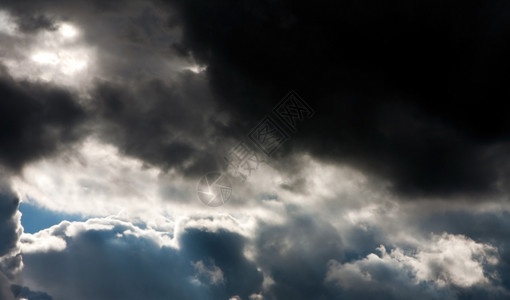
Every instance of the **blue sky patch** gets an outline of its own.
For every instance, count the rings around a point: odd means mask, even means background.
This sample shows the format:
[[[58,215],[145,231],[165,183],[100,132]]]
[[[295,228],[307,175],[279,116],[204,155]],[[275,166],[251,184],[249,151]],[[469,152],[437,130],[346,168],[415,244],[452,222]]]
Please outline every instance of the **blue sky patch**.
[[[35,233],[41,230],[52,226],[60,223],[60,222],[65,220],[70,221],[85,221],[86,219],[79,215],[61,213],[49,210],[26,202],[22,202],[19,207],[22,214],[21,223],[24,228],[24,233]]]

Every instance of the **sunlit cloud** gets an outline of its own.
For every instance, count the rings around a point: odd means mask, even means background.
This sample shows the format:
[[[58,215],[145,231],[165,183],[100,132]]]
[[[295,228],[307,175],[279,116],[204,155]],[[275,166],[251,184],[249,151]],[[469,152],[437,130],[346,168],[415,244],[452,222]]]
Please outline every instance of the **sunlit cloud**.
[[[186,67],[184,67],[184,70],[188,70],[196,74],[201,73],[207,69],[207,66],[202,66],[194,64]]]
[[[29,35],[14,31],[16,27],[10,21],[9,15],[5,13],[0,13],[0,31],[5,31],[14,36],[11,45],[0,45],[4,56],[3,63],[7,68],[10,75],[16,79],[22,79],[32,81],[43,81],[85,92],[90,84],[95,72],[95,48],[87,45],[81,39],[81,31],[76,25],[69,23],[56,24],[58,30],[48,31],[43,30],[35,34]]]
[[[78,30],[75,26],[65,23],[61,24],[58,30],[59,32],[63,37],[71,39],[76,37],[79,35],[79,31]]]

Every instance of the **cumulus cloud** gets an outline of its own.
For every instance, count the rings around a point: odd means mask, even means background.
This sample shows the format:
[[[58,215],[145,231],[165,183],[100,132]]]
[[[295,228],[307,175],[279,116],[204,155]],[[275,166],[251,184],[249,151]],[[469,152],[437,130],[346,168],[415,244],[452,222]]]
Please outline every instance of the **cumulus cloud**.
[[[173,294],[180,299],[226,299],[229,295],[238,294],[247,299],[252,294],[256,294],[260,291],[262,276],[253,263],[244,258],[242,251],[245,242],[241,236],[226,232],[209,233],[188,228],[179,238],[179,247],[174,247],[169,243],[161,243],[165,238],[166,233],[138,227],[129,223],[108,219],[97,219],[86,222],[64,223],[46,230],[47,234],[43,238],[58,237],[66,240],[65,251],[54,249],[41,249],[24,253],[24,266],[23,273],[24,283],[34,289],[44,291],[55,299],[90,299],[109,299],[113,297],[121,297],[125,299],[138,299],[142,297],[153,299],[164,299]],[[61,264],[52,265],[59,261],[72,261],[74,266],[72,270]],[[98,268],[102,268],[101,272],[97,273]],[[76,273],[74,267],[81,271]],[[26,248],[22,244],[22,252]],[[167,241],[173,239],[167,236]]]
[[[21,237],[20,242],[20,246],[24,254],[25,253],[41,252],[56,251],[60,251],[65,250],[66,246],[66,242],[61,238],[49,235],[49,231],[41,231],[34,235],[26,234]]]
[[[408,250],[409,254],[397,247],[389,253],[383,245],[379,246],[380,256],[372,253],[362,259],[342,264],[334,260],[328,261],[328,272],[325,280],[336,284],[349,291],[354,291],[361,294],[366,293],[380,292],[399,299],[404,298],[415,292],[422,295],[419,297],[439,299],[443,297],[456,298],[454,290],[448,290],[449,287],[456,287],[467,288],[475,286],[484,286],[490,290],[494,281],[498,281],[499,276],[491,267],[499,263],[499,256],[495,247],[488,244],[482,244],[460,235],[443,234],[439,236],[433,236],[428,243],[423,243],[420,249]],[[392,289],[393,285],[403,284],[404,288],[397,290]],[[498,296],[505,296],[505,292]],[[435,288],[429,285],[434,284]]]

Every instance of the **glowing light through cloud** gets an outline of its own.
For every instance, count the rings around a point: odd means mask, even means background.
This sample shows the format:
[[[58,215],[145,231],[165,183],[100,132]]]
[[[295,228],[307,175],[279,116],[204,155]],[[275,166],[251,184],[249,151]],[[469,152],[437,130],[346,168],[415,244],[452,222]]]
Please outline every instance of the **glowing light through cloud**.
[[[15,39],[15,43],[10,46],[4,46],[0,45],[0,52],[4,52],[3,64],[7,67],[9,74],[16,79],[22,79],[32,81],[45,81],[82,91],[86,91],[87,87],[90,82],[92,77],[91,73],[95,70],[94,64],[95,58],[95,51],[93,47],[86,45],[80,37],[82,32],[78,26],[71,23],[66,22],[64,23],[56,24],[58,29],[54,31],[41,31],[32,36],[22,34],[18,32],[14,35]],[[4,32],[13,26],[10,22],[11,18],[7,13],[0,12],[0,32]]]
[[[207,66],[193,65],[183,68],[186,70],[192,71],[190,72],[197,73],[195,74],[201,73],[207,69]]]
[[[66,38],[74,38],[79,35],[77,34],[79,33],[76,27],[66,23],[63,23],[59,28],[59,30],[58,30],[61,35]]]
[[[80,53],[80,51],[73,50],[65,51],[56,53],[38,52],[32,56],[32,60],[37,63],[43,65],[51,65],[55,66],[53,72],[60,72],[67,75],[70,75],[85,68],[87,65],[88,54],[84,53]]]
[[[48,64],[53,65],[58,64],[59,60],[58,56],[52,53],[49,53],[41,52],[32,56],[32,60],[36,62],[37,63],[44,64]]]

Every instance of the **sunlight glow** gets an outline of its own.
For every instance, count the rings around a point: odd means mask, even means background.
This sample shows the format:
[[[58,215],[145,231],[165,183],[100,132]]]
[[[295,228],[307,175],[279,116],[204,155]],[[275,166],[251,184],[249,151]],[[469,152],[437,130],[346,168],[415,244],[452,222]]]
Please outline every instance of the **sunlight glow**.
[[[81,30],[73,24],[69,23],[59,23],[57,31],[41,31],[34,35],[30,36],[31,44],[27,47],[20,47],[17,51],[16,56],[6,57],[3,59],[3,63],[8,69],[9,74],[15,78],[26,79],[32,81],[43,81],[52,82],[56,84],[75,88],[81,92],[85,91],[92,77],[90,73],[94,71],[95,51],[93,47],[87,46],[81,38]],[[0,10],[0,33],[10,19],[9,15],[3,14]],[[2,53],[3,46],[0,44],[0,53]]]
[[[183,69],[191,71],[196,74],[201,73],[207,69],[207,67],[205,66],[196,65],[193,65],[186,67]]]
[[[69,24],[65,23],[64,22],[61,26],[60,24],[59,30],[58,30],[63,37],[68,38],[73,38],[77,36],[78,34],[78,30],[73,26]]]
[[[60,61],[57,55],[52,53],[42,52],[38,52],[40,53],[37,53],[32,56],[32,60],[38,63],[43,64],[49,64],[53,65],[58,64],[59,60]]]
[[[66,75],[70,75],[85,68],[87,65],[88,56],[81,51],[77,50],[64,50],[56,53],[42,52],[38,52],[32,56],[32,60],[37,63],[41,65],[46,65],[46,71],[50,73],[56,74],[61,73]]]

